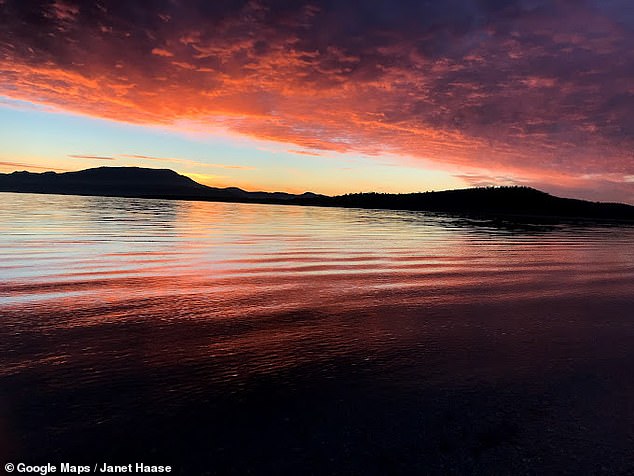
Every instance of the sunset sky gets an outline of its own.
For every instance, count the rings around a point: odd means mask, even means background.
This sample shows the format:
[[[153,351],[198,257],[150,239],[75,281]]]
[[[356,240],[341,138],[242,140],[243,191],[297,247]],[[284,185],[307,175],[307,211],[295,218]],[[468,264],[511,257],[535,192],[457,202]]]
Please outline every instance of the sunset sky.
[[[164,0],[140,1],[0,0],[0,172],[19,170],[76,170],[97,166],[133,165],[172,169],[212,186],[237,186],[251,190],[334,193],[369,191],[409,192],[483,185],[522,184],[565,196],[634,203],[634,7],[630,0],[488,0],[242,1]]]

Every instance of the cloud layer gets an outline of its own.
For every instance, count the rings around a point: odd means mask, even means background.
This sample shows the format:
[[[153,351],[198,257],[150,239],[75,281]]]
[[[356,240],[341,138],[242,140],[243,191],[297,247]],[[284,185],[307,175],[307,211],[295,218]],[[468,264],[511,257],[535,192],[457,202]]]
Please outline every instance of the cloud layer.
[[[221,127],[259,138],[280,141],[311,150],[400,154],[459,170],[479,184],[483,173],[492,179],[503,175],[511,181],[610,191],[632,201],[634,166],[634,13],[627,0],[449,0],[442,2],[368,0],[364,2],[204,1],[155,0],[134,2],[5,0],[0,3],[0,94],[121,121],[209,128]]]

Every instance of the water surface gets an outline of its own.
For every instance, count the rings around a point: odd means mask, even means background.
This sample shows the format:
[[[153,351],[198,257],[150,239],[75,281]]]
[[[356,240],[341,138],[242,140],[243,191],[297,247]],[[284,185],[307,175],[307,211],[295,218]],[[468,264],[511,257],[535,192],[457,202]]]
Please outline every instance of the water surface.
[[[634,467],[634,228],[571,224],[520,227],[508,224],[411,212],[1,193],[0,210],[0,457],[5,461],[172,464],[182,474],[411,474],[630,474]]]

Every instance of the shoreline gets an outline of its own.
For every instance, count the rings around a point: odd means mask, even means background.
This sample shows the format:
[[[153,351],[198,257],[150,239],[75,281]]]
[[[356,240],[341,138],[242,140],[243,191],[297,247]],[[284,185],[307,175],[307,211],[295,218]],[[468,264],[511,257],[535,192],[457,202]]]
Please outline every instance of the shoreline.
[[[340,203],[324,203],[323,199],[267,199],[228,197],[212,197],[190,196],[158,195],[75,193],[7,190],[0,190],[0,193],[30,194],[68,196],[114,198],[200,202],[236,203],[244,204],[294,206],[384,211],[400,211],[426,213],[431,213],[443,216],[490,220],[506,220],[511,223],[531,225],[548,225],[565,224],[596,225],[634,226],[634,218],[616,217],[604,217],[577,215],[557,215],[522,213],[508,213],[485,210],[478,211],[453,209],[413,208],[380,207],[352,205],[348,205]],[[626,206],[630,205],[617,203],[586,202],[592,204]],[[324,200],[335,200],[340,197],[329,197]],[[425,193],[444,193],[442,192],[421,192]]]

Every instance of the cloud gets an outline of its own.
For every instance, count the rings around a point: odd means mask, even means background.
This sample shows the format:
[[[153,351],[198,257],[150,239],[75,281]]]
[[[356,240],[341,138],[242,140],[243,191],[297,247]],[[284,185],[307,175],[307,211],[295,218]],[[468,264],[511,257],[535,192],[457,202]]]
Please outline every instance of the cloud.
[[[26,101],[22,101],[0,96],[0,107],[7,108],[19,111],[52,112],[56,112],[56,109],[52,107],[34,103]]]
[[[153,48],[151,52],[153,54],[158,56],[167,57],[173,57],[174,55],[170,52],[164,49],[160,48]]]
[[[634,115],[634,91],[631,80],[634,75],[634,16],[627,0],[546,1],[538,0],[420,2],[415,0],[276,2],[262,0],[217,2],[156,0],[152,5],[120,2],[100,8],[100,2],[47,2],[35,0],[7,0],[0,10],[0,93],[13,99],[37,102],[87,114],[126,122],[168,125],[188,123],[211,129],[224,128],[253,137],[287,143],[295,150],[354,152],[376,157],[388,154],[413,157],[454,170],[484,170],[489,176],[527,178],[541,177],[553,185],[586,174],[634,175]]]
[[[67,171],[67,169],[56,168],[50,167],[44,167],[31,164],[20,163],[14,162],[5,162],[0,162],[0,167],[20,168],[29,169],[43,170],[48,171]]]
[[[124,158],[128,158],[164,162],[168,162],[186,165],[201,167],[244,170],[254,170],[255,167],[239,165],[210,163],[191,160],[190,159],[163,157],[156,157],[144,155],[130,154],[122,154],[117,157]]]
[[[66,156],[70,158],[80,159],[101,160],[106,160],[111,161],[116,159],[115,157],[105,156],[84,155],[81,155],[72,154]]]
[[[55,19],[62,22],[73,21],[77,16],[79,12],[79,7],[72,4],[57,0],[52,3],[49,11],[51,16]]]
[[[227,164],[210,163],[181,158],[165,157],[157,157],[145,155],[133,154],[119,154],[115,156],[83,155],[75,154],[70,154],[66,157],[77,159],[100,160],[104,160],[111,161],[125,159],[138,159],[144,161],[151,161],[164,162],[184,165],[209,168],[233,169],[238,170],[254,170],[255,167],[241,165]]]
[[[319,152],[315,151],[310,151],[295,149],[289,149],[287,152],[294,154],[301,155],[313,156],[318,157],[324,155]]]

